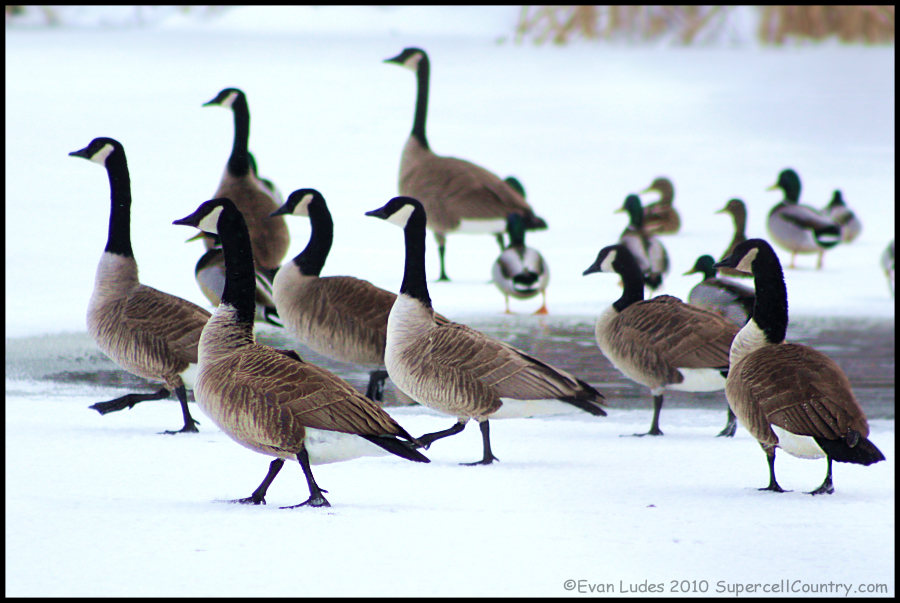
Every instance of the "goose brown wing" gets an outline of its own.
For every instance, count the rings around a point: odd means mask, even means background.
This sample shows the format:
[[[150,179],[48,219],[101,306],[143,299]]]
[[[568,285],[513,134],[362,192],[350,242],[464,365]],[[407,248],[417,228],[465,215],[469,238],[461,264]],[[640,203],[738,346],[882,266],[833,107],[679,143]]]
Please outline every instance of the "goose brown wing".
[[[300,360],[296,353],[278,350],[257,344],[251,348],[251,353],[243,353],[233,368],[232,379],[235,385],[247,387],[251,392],[257,406],[272,413],[288,431],[300,431],[304,427],[362,435],[409,435],[385,411],[360,394],[348,384],[330,372]]]
[[[782,344],[775,346],[768,346],[747,356],[739,365],[741,381],[747,389],[747,397],[758,404],[760,417],[771,423],[795,434],[834,440],[847,434],[848,429],[853,429],[866,438],[869,432],[865,414],[853,394],[848,378],[830,358],[810,347],[793,344]]]
[[[197,363],[198,348],[200,335],[210,316],[208,311],[188,301],[147,286],[142,285],[136,292],[129,296],[124,309],[123,320],[127,330],[157,341],[159,346],[164,347],[179,360],[191,363]]]
[[[727,368],[731,343],[739,328],[715,314],[687,304],[672,296],[662,295],[649,300],[634,304],[624,311],[613,325],[622,332],[614,336],[630,343],[636,350],[647,349],[658,355],[670,368]]]

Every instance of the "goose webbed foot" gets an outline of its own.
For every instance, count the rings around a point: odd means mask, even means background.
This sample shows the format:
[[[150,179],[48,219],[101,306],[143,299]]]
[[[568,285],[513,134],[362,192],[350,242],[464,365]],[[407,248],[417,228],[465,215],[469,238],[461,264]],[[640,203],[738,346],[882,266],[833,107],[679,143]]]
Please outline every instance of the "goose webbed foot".
[[[732,437],[736,434],[737,421],[736,417],[729,407],[727,422],[726,425],[720,433],[715,437]]]
[[[133,407],[140,402],[164,399],[170,396],[169,389],[163,388],[152,394],[139,394],[133,393],[105,402],[100,402],[88,407],[97,411],[102,415],[112,412],[114,412]]]
[[[454,435],[462,431],[465,427],[465,423],[459,422],[450,428],[441,431],[423,435],[415,439],[427,450],[433,442],[440,439]]]
[[[465,466],[486,465],[490,465],[494,461],[499,461],[501,460],[492,454],[489,435],[489,422],[485,420],[479,423],[479,426],[482,434],[483,444],[483,459],[472,463],[461,463],[459,464]]]
[[[307,500],[300,504],[286,507],[279,507],[282,509],[288,509],[297,508],[305,506],[316,507],[331,507],[330,503],[326,500],[322,494],[329,491],[320,488],[317,484],[311,470],[308,454],[304,444],[296,455],[304,473],[309,488],[310,496]],[[272,472],[272,468],[270,466],[270,476]]]
[[[646,435],[656,436],[660,436],[664,435],[659,426],[659,418],[662,406],[663,406],[663,394],[653,396],[654,407],[654,411],[650,429],[647,433],[641,434],[632,434],[637,437],[642,437]]]
[[[775,461],[775,449],[773,448],[765,450],[766,452],[770,475],[770,481],[767,487],[757,489],[760,491],[771,491],[780,493],[789,492],[791,491],[782,489],[777,482],[774,469]]]
[[[648,435],[653,436],[662,436],[665,434],[657,427],[652,427],[648,432],[644,433],[636,433],[631,435],[634,437],[643,437]]]
[[[327,490],[319,490],[319,492],[316,496],[312,496],[304,502],[297,505],[282,507],[278,507],[281,509],[292,509],[306,506],[315,507],[331,507],[330,503],[320,494],[323,492],[327,493]]]
[[[181,430],[175,431],[166,431],[161,433],[172,435],[179,433],[198,433],[199,431],[196,426],[200,423],[191,417],[188,407],[186,387],[183,385],[175,388],[176,395],[179,400],[183,414],[184,426]]]
[[[217,501],[218,502],[225,502],[233,504],[243,504],[266,505],[265,497],[268,488],[281,469],[284,463],[283,459],[278,458],[271,462],[266,476],[258,488],[254,491],[250,497],[235,500]]]
[[[192,419],[188,424],[187,422],[182,429],[175,431],[168,430],[159,433],[162,434],[173,435],[181,433],[199,433],[199,429],[195,425],[200,423]]]
[[[776,482],[770,484],[766,487],[757,489],[760,491],[771,491],[781,493],[788,492],[792,492],[789,490],[785,490],[780,487]]]
[[[832,461],[831,457],[828,457],[828,468],[826,477],[822,484],[816,489],[806,494],[814,495],[812,496],[823,494],[834,494],[834,489],[832,479]]]

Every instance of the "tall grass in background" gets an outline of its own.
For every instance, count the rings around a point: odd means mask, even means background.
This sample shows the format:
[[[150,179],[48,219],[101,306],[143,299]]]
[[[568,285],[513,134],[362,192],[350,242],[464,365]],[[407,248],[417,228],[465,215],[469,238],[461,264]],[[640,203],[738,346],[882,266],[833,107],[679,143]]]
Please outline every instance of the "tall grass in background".
[[[703,6],[622,5],[536,6],[522,6],[516,30],[516,41],[529,39],[538,44],[550,41],[556,44],[564,44],[575,38],[615,40],[651,41],[665,37],[672,38],[674,42],[687,45],[698,41],[719,41],[736,7],[723,5]],[[797,40],[821,40],[833,37],[849,43],[885,44],[894,42],[894,6],[793,6],[757,6],[760,17],[758,35],[761,43],[778,45]]]

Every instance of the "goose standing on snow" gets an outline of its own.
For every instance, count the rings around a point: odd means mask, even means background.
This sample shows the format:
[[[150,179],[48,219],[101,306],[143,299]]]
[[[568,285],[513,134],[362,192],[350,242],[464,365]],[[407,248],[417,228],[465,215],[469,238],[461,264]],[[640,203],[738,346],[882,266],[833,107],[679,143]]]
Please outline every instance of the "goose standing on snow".
[[[776,446],[799,458],[827,458],[827,474],[821,486],[808,494],[833,494],[832,461],[869,465],[885,459],[883,455],[868,439],[869,429],[865,413],[854,396],[848,378],[836,363],[823,353],[804,345],[785,343],[788,320],[787,292],[780,263],[772,247],[762,239],[751,239],[739,245],[730,256],[715,266],[723,265],[754,274],[757,296],[753,317],[735,338],[730,351],[730,366],[725,392],[730,406],[742,424],[758,441],[767,455],[771,483],[764,490],[784,492],[776,481],[774,466]]]
[[[824,214],[831,218],[834,222],[838,224],[841,230],[841,241],[844,243],[851,243],[860,233],[862,228],[861,223],[857,216],[846,205],[844,201],[840,190],[835,190],[833,194],[833,198],[823,211]]]
[[[663,245],[658,239],[647,232],[643,225],[643,210],[640,199],[636,194],[627,196],[623,206],[615,212],[627,212],[630,217],[630,222],[619,238],[619,242],[627,247],[637,262],[643,276],[643,282],[652,290],[661,287],[663,276],[669,272],[669,262],[667,253]]]
[[[204,106],[219,106],[232,110],[234,118],[234,138],[232,151],[215,196],[231,198],[245,218],[251,237],[255,268],[264,270],[271,281],[287,253],[290,243],[289,233],[283,217],[269,217],[278,208],[280,199],[256,175],[256,165],[248,150],[250,115],[245,93],[235,88],[226,88]]]
[[[386,220],[403,228],[405,243],[405,268],[400,293],[390,312],[385,357],[388,373],[399,388],[419,403],[458,418],[457,424],[446,430],[421,436],[418,440],[427,446],[436,440],[459,433],[471,418],[479,423],[483,443],[483,459],[470,465],[487,465],[498,459],[492,453],[489,434],[489,419],[521,417],[582,411],[605,417],[603,396],[587,383],[468,327],[458,323],[436,324],[426,282],[425,261],[426,214],[423,207],[417,200],[407,197],[395,197],[380,209],[371,211],[367,215]]]
[[[746,240],[746,228],[747,212],[745,203],[740,199],[734,198],[729,200],[723,208],[714,213],[726,213],[731,215],[734,223],[734,235],[726,250],[719,259],[723,259],[729,255],[736,246]],[[724,268],[719,270],[722,275],[733,277],[745,278],[751,276],[728,268]]]
[[[450,280],[446,275],[444,259],[447,233],[476,233],[501,234],[506,228],[506,218],[511,213],[519,213],[523,218],[527,230],[547,228],[546,222],[535,214],[523,197],[499,177],[483,168],[467,161],[451,157],[438,156],[432,152],[426,138],[425,130],[429,87],[430,61],[425,51],[418,48],[406,48],[399,55],[384,61],[406,67],[417,74],[418,89],[413,129],[402,153],[399,182],[399,194],[414,197],[422,203],[428,217],[428,226],[434,233],[438,246],[441,269],[440,281]]]
[[[665,389],[695,392],[707,392],[723,389],[728,368],[728,350],[739,328],[716,314],[682,302],[676,297],[664,295],[645,301],[640,269],[628,247],[620,244],[602,248],[595,262],[582,274],[601,272],[617,272],[623,280],[624,288],[622,296],[600,315],[596,325],[595,334],[599,348],[615,367],[630,379],[650,388],[653,396],[654,411],[649,433],[633,435],[664,435],[658,425]],[[729,409],[726,427],[717,435],[733,437],[736,427],[735,417]]]
[[[384,382],[388,374],[383,367],[389,313],[397,296],[364,280],[349,276],[319,277],[332,246],[333,236],[333,222],[325,200],[318,190],[306,188],[292,192],[285,204],[274,213],[278,215],[308,216],[311,226],[310,239],[305,249],[275,274],[274,293],[276,306],[289,331],[305,345],[322,355],[336,360],[365,366],[371,369],[366,396],[374,401],[382,401]],[[436,314],[437,319],[443,323],[449,322],[445,317]]]
[[[143,285],[139,282],[138,269],[131,246],[130,231],[131,194],[130,179],[125,152],[121,143],[110,138],[96,138],[86,147],[68,155],[88,159],[106,168],[111,189],[111,207],[107,242],[97,270],[94,289],[87,311],[87,325],[89,332],[103,352],[126,371],[147,379],[165,382],[165,386],[154,394],[131,394],[90,406],[102,414],[129,408],[140,402],[167,398],[173,389],[180,402],[185,426],[175,433],[198,432],[187,405],[186,372],[197,365],[200,334],[210,315],[206,310],[188,301]]]
[[[296,506],[330,506],[314,478],[310,466],[381,454],[385,451],[411,461],[428,462],[427,458],[398,438],[414,443],[414,439],[383,410],[332,373],[303,361],[295,352],[280,350],[256,343],[254,334],[255,282],[249,231],[241,214],[229,199],[215,199],[204,203],[192,214],[173,223],[196,227],[220,237],[226,259],[226,283],[221,302],[202,333],[200,341],[199,370],[195,392],[198,404],[220,429],[238,443],[259,453],[275,457],[263,482],[248,498],[231,501],[246,504],[264,504],[267,489],[287,459],[297,458],[302,467],[310,493],[309,499]]]
[[[643,212],[643,224],[647,232],[651,234],[676,234],[680,228],[680,216],[673,206],[674,196],[674,186],[668,178],[660,177],[654,180],[641,194],[653,191],[659,192],[661,196],[659,200],[644,207]]]
[[[801,185],[799,177],[793,169],[785,169],[779,175],[778,181],[766,190],[782,189],[785,198],[773,207],[768,216],[767,227],[771,237],[781,247],[791,252],[790,269],[795,268],[795,254],[818,253],[817,269],[821,269],[824,251],[839,244],[841,235],[840,228],[835,222],[814,208],[799,204]]]
[[[492,269],[492,278],[495,284],[504,295],[506,304],[505,312],[509,315],[509,296],[519,299],[531,299],[539,294],[543,295],[543,304],[534,314],[547,314],[546,301],[546,288],[549,284],[550,274],[549,269],[540,252],[525,245],[525,227],[520,215],[513,213],[508,218],[509,247],[502,252],[495,262]]]
[[[700,273],[704,274],[704,280],[691,289],[688,298],[688,303],[715,313],[725,318],[739,327],[743,327],[752,315],[753,306],[755,302],[755,291],[745,286],[735,282],[717,277],[717,269],[713,267],[715,261],[710,255],[703,255],[698,258],[694,266],[685,275]]]

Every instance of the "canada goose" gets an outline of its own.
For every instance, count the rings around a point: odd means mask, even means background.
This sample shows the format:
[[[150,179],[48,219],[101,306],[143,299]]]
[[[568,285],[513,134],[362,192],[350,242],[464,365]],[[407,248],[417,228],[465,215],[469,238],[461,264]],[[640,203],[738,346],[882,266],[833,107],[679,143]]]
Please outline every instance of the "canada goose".
[[[231,198],[244,216],[250,231],[254,258],[257,269],[265,270],[270,281],[274,275],[287,253],[290,243],[289,233],[283,217],[270,217],[271,213],[279,207],[275,194],[255,174],[255,159],[251,160],[248,150],[250,115],[245,93],[235,88],[226,88],[204,106],[219,106],[232,110],[234,118],[234,139],[232,151],[215,196]]]
[[[706,309],[723,317],[740,327],[744,326],[752,315],[753,305],[755,301],[755,291],[738,283],[725,279],[717,278],[717,269],[712,266],[716,262],[710,255],[704,255],[699,257],[691,270],[687,271],[685,275],[700,273],[704,274],[704,280],[692,288],[688,297],[688,303]]]
[[[216,242],[214,247],[208,249],[198,261],[195,267],[195,277],[202,292],[214,307],[219,305],[224,288],[225,280],[225,269],[224,254],[220,245]],[[265,273],[257,269],[255,273],[256,279],[256,320],[270,324],[274,326],[283,327],[278,318],[278,314],[273,297],[273,286]],[[217,241],[217,237],[210,236],[203,239],[212,239]]]
[[[673,206],[674,194],[674,186],[668,178],[660,177],[654,180],[641,194],[653,191],[659,192],[661,196],[659,200],[644,207],[643,212],[643,221],[645,230],[651,234],[676,234],[680,228],[680,216]]]
[[[889,288],[892,296],[894,296],[895,286],[894,247],[894,240],[892,239],[881,255],[880,262],[882,268],[888,280]]]
[[[382,453],[380,449],[412,461],[429,462],[427,458],[397,437],[417,445],[414,439],[383,410],[332,373],[303,361],[295,352],[275,349],[255,342],[254,329],[255,301],[253,293],[255,280],[249,231],[241,213],[231,201],[223,198],[205,202],[191,215],[173,223],[195,227],[220,236],[226,260],[226,283],[221,302],[205,328],[200,339],[199,370],[195,392],[198,404],[220,429],[238,443],[257,452],[275,457],[263,482],[248,498],[231,501],[246,504],[265,504],[266,491],[287,458],[297,458],[304,472],[310,492],[309,499],[296,506],[330,506],[314,478],[310,466]]]
[[[724,388],[728,365],[728,349],[739,328],[716,314],[682,302],[676,297],[664,295],[644,301],[644,289],[638,264],[627,246],[620,244],[602,248],[595,262],[582,274],[586,275],[598,272],[617,272],[624,283],[623,295],[598,318],[595,331],[598,347],[617,369],[634,381],[650,388],[653,396],[654,412],[649,433],[633,435],[664,435],[659,426],[659,417],[665,389],[696,392],[716,391]],[[727,426],[717,435],[733,437],[736,426],[734,416],[729,409]]]
[[[742,424],[758,441],[767,455],[770,477],[769,485],[761,490],[784,492],[776,481],[774,467],[776,446],[799,458],[828,458],[827,474],[821,486],[808,494],[831,494],[834,490],[832,480],[832,460],[868,465],[886,458],[868,439],[869,429],[865,414],[854,395],[848,378],[836,363],[823,353],[805,345],[784,343],[788,320],[787,292],[781,265],[772,247],[763,239],[751,239],[739,245],[729,257],[718,263],[753,274],[757,293],[753,317],[734,339],[730,352],[730,366],[726,387],[726,395],[730,406]]]
[[[628,247],[638,264],[643,275],[643,282],[653,291],[661,286],[663,277],[669,270],[669,262],[667,252],[659,239],[648,233],[643,226],[643,211],[639,197],[633,194],[628,195],[622,207],[614,213],[627,212],[630,217],[630,223],[622,233],[618,242]]]
[[[776,244],[791,252],[790,269],[795,268],[795,256],[799,253],[818,253],[817,269],[821,269],[824,251],[840,243],[840,227],[832,220],[813,208],[799,203],[801,185],[799,177],[793,169],[785,169],[779,175],[778,181],[766,190],[781,188],[786,198],[773,207],[768,216],[767,227],[770,235]]]
[[[723,259],[729,255],[736,245],[746,240],[746,235],[745,231],[746,227],[747,212],[745,204],[741,199],[733,198],[728,201],[726,206],[714,213],[727,213],[731,215],[734,223],[734,234],[732,239],[726,250],[719,259]],[[749,275],[727,268],[719,269],[720,274],[731,277],[747,278]]]
[[[318,190],[305,188],[292,192],[286,203],[273,214],[305,216],[310,219],[311,229],[309,242],[304,250],[278,271],[274,283],[274,294],[276,306],[289,331],[304,344],[318,353],[336,360],[365,366],[372,369],[366,394],[371,400],[382,401],[384,382],[388,374],[383,368],[388,315],[397,296],[364,280],[349,276],[319,277],[333,243],[333,221],[324,198]],[[440,322],[450,322],[442,316],[436,315]]]
[[[534,314],[547,314],[546,301],[546,288],[549,283],[550,271],[540,252],[525,245],[525,228],[520,214],[511,213],[508,218],[509,245],[496,260],[492,268],[492,280],[505,297],[506,307],[505,312],[509,315],[509,296],[521,299],[531,299],[540,293],[543,297],[543,304]]]
[[[415,198],[394,197],[384,207],[365,213],[403,227],[405,243],[405,268],[400,292],[390,312],[385,355],[386,366],[391,378],[400,389],[419,403],[459,418],[457,424],[446,430],[425,435],[417,439],[427,446],[436,440],[459,433],[470,419],[478,420],[483,442],[483,459],[469,465],[486,465],[498,460],[490,450],[489,419],[531,416],[581,410],[596,416],[605,416],[603,396],[591,386],[566,372],[550,366],[504,343],[492,339],[462,324],[452,323],[441,325],[436,323],[426,282],[425,261],[426,212]]]
[[[444,259],[447,233],[502,233],[506,227],[506,218],[509,213],[517,213],[523,216],[526,229],[531,230],[547,228],[546,222],[536,215],[522,196],[497,176],[483,168],[467,161],[451,157],[438,156],[431,151],[425,132],[429,84],[430,61],[424,50],[417,48],[406,48],[399,55],[384,61],[406,67],[416,73],[418,88],[414,123],[411,134],[403,150],[400,167],[399,188],[400,195],[409,195],[421,201],[428,216],[428,226],[434,233],[438,246],[441,269],[440,281],[447,281]]]
[[[185,379],[191,379],[185,373],[196,366],[201,332],[210,316],[209,312],[190,302],[139,283],[138,268],[131,247],[130,231],[131,189],[126,156],[122,144],[114,139],[95,138],[87,147],[68,155],[88,159],[106,168],[111,189],[111,207],[107,243],[98,266],[93,293],[88,307],[87,324],[89,332],[103,352],[126,371],[143,378],[165,382],[166,386],[153,394],[129,394],[113,400],[92,405],[101,415],[131,407],[140,402],[167,398],[173,389],[180,402],[185,426],[176,432],[165,431],[170,434],[198,431],[188,409]]]
[[[853,211],[848,208],[844,201],[840,190],[834,190],[832,201],[824,208],[823,213],[832,219],[841,228],[841,241],[844,243],[850,243],[860,234],[862,227],[860,221]]]

